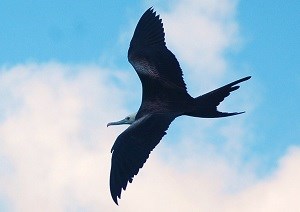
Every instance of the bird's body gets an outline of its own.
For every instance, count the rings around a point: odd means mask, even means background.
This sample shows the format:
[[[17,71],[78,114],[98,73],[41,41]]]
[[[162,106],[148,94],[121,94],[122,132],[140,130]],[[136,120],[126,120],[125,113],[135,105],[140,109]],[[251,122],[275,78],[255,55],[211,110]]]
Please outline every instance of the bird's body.
[[[112,161],[110,177],[110,189],[113,200],[117,204],[117,198],[120,198],[122,189],[125,190],[128,182],[132,182],[134,175],[136,175],[148,158],[150,153],[166,133],[166,131],[173,120],[179,116],[184,115],[207,118],[217,118],[241,114],[237,112],[231,113],[225,113],[217,111],[217,106],[233,91],[239,88],[238,83],[248,80],[251,77],[246,77],[226,85],[208,93],[195,98],[191,97],[188,93],[184,82],[181,68],[174,54],[166,47],[162,22],[151,7],[143,14],[136,27],[128,52],[128,59],[137,73],[141,81],[143,92],[141,105],[138,112],[125,118],[124,120],[109,123],[108,125],[127,124],[131,124],[125,131],[118,136],[112,148]]]

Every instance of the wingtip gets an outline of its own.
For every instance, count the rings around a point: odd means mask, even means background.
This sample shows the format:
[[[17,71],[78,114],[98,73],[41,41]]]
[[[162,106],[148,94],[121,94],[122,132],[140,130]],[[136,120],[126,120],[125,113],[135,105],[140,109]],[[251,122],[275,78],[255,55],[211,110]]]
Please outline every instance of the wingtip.
[[[111,196],[113,200],[116,205],[120,205],[118,203],[118,197],[120,200],[120,196],[112,193],[111,191]]]
[[[118,204],[118,200],[117,197],[113,197],[113,202],[114,200],[115,204],[119,206]]]
[[[154,16],[156,12],[155,11],[153,7],[154,6],[152,6],[148,8],[145,13],[149,12],[150,13],[154,14]]]
[[[149,7],[144,13],[145,16],[145,14],[152,15],[156,18],[157,16],[158,18],[161,22],[160,16],[154,8],[153,6]]]
[[[147,9],[152,12],[154,11],[154,7],[152,6]]]

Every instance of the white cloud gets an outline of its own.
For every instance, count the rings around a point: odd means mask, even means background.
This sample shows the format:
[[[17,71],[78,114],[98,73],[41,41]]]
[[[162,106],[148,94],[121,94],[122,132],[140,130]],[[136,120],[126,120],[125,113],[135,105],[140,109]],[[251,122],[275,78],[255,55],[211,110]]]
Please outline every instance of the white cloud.
[[[110,130],[106,130],[106,124],[110,118],[126,113],[120,107],[123,100],[121,90],[115,88],[112,83],[113,73],[92,66],[84,67],[65,66],[53,63],[44,65],[32,64],[18,66],[1,71],[1,93],[4,106],[0,107],[6,109],[0,125],[1,145],[1,152],[9,162],[11,171],[7,174],[1,174],[1,192],[8,196],[17,211],[61,211],[70,207],[77,207],[90,208],[94,211],[102,205],[105,198],[110,201],[107,183],[110,163],[110,148],[115,138]]]
[[[236,181],[249,180],[247,175],[241,175],[231,164],[220,161],[214,161],[211,166],[207,166],[205,170],[203,166],[197,165],[197,161],[190,162],[196,166],[192,169],[183,171],[171,169],[167,167],[163,167],[156,161],[150,163],[151,165],[147,167],[149,176],[138,176],[144,179],[137,179],[133,188],[126,193],[126,201],[121,202],[128,207],[128,211],[137,211],[139,210],[148,211],[223,211],[227,212],[238,211],[279,212],[284,210],[291,211],[298,211],[299,207],[298,200],[300,188],[299,178],[300,174],[299,162],[300,156],[300,148],[294,148],[286,154],[281,161],[280,165],[276,171],[266,179],[254,181],[244,189],[236,191],[227,190],[228,185],[235,185]],[[213,167],[218,164],[218,167]]]
[[[300,193],[300,181],[299,183],[300,171],[299,165],[300,159],[300,147],[291,147],[284,157],[280,161],[278,168],[273,174],[266,178],[250,186],[246,189],[226,199],[229,201],[226,204],[226,211],[243,211],[248,212],[256,211],[261,212],[270,211],[274,212],[287,211],[296,211],[300,210],[298,197]]]

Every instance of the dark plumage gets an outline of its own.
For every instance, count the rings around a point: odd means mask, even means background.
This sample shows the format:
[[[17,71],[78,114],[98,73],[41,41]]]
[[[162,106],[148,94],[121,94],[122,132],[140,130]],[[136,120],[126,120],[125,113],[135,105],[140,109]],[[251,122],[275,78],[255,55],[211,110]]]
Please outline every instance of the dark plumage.
[[[118,204],[118,198],[121,198],[121,191],[126,189],[128,182],[132,182],[134,175],[137,175],[139,170],[147,160],[150,153],[161,140],[172,121],[178,116],[185,115],[196,117],[211,118],[225,117],[240,114],[240,112],[226,113],[217,111],[217,106],[233,91],[239,88],[237,84],[252,78],[249,76],[226,85],[196,98],[191,97],[187,92],[186,86],[182,76],[183,74],[179,64],[175,56],[166,46],[162,21],[150,7],[142,16],[139,21],[133,35],[128,52],[128,59],[137,73],[141,81],[143,92],[141,105],[137,113],[127,117],[119,122],[112,122],[107,125],[127,124],[131,124],[125,131],[118,136],[111,150],[112,154],[112,160],[110,178],[110,188],[112,197],[115,203]]]

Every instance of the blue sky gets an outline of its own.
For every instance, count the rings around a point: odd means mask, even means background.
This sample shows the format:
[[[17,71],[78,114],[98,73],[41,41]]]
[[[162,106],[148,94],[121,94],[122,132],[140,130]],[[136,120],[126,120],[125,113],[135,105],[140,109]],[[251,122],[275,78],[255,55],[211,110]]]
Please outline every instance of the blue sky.
[[[113,55],[118,53],[119,46],[115,44],[120,35],[121,31],[127,28],[129,19],[134,17],[138,18],[137,10],[141,13],[144,8],[139,1],[130,1],[121,4],[116,1],[96,1],[92,0],[85,3],[79,1],[71,3],[68,1],[56,1],[52,2],[38,1],[29,1],[25,2],[19,1],[1,1],[1,19],[3,19],[1,26],[4,30],[1,31],[1,63],[7,64],[18,63],[31,60],[44,62],[51,60],[57,60],[70,63],[98,62],[101,54],[111,50]]]
[[[188,88],[195,95],[247,75],[252,75],[252,79],[242,84],[240,89],[227,99],[224,107],[229,110],[247,110],[246,115],[224,120],[198,120],[186,118],[176,121],[170,129],[166,141],[155,149],[153,163],[148,170],[162,169],[171,164],[172,170],[185,169],[183,165],[195,166],[194,162],[185,162],[177,167],[176,153],[170,153],[171,148],[187,161],[201,159],[200,168],[205,168],[210,162],[225,164],[223,168],[212,170],[208,173],[222,173],[228,169],[229,175],[240,179],[238,185],[241,197],[249,195],[243,189],[255,190],[262,183],[270,183],[265,179],[273,179],[274,173],[280,173],[282,167],[298,155],[300,131],[299,123],[300,57],[300,4],[297,0],[287,1],[237,1],[225,0],[220,3],[205,1],[179,0],[171,4],[169,1],[127,1],[123,3],[115,1],[52,1],[47,3],[43,1],[5,1],[0,2],[0,53],[1,95],[4,101],[0,104],[0,108],[3,112],[0,121],[0,144],[2,148],[0,155],[3,160],[0,170],[1,188],[6,184],[18,189],[17,179],[23,172],[10,176],[6,170],[23,170],[16,153],[11,150],[10,143],[14,143],[13,133],[24,135],[24,140],[20,146],[16,141],[15,149],[34,138],[35,129],[40,129],[42,133],[66,140],[67,161],[71,161],[79,152],[83,155],[78,162],[88,161],[96,167],[102,165],[96,164],[99,159],[96,152],[91,152],[90,146],[107,153],[115,138],[124,128],[107,129],[103,127],[106,122],[121,118],[137,109],[140,99],[140,85],[135,73],[127,60],[127,49],[135,26],[140,16],[148,7],[153,6],[162,17],[166,31],[167,44],[176,55],[182,66]],[[23,208],[29,209],[30,205],[17,198],[18,192],[8,192],[4,188],[0,195],[0,209],[8,211]],[[75,207],[92,210],[114,207],[108,203],[83,199],[82,204]],[[47,132],[45,121],[56,123],[46,113],[67,121]],[[86,148],[85,152],[75,151],[71,141],[66,138],[73,138]],[[26,117],[30,120],[37,115],[36,125],[23,132],[18,129],[27,127]],[[190,157],[184,150],[192,150],[192,145],[204,155]],[[58,210],[70,210],[76,206],[64,205],[55,199]],[[43,155],[48,144],[35,151],[36,159]],[[48,163],[47,156],[40,166],[55,164],[56,156]],[[60,187],[72,187],[67,183],[61,185],[56,192],[67,192]],[[196,132],[186,126],[202,125]],[[244,184],[241,179],[250,174],[250,178]],[[88,179],[92,182],[97,177],[90,174]],[[137,184],[142,186],[142,179],[150,180],[142,176]],[[199,3],[201,11],[192,11]],[[71,180],[75,185],[82,176]],[[232,187],[229,179],[223,186]],[[65,130],[70,130],[70,134],[60,135]],[[123,203],[128,210],[133,208],[127,203]],[[201,28],[205,22],[211,24],[206,28]],[[17,181],[8,182],[8,175]],[[105,139],[105,145],[95,143]],[[108,163],[110,155],[103,153]],[[41,167],[32,172],[40,174]],[[25,167],[35,166],[29,161]],[[231,163],[235,164],[233,170],[229,169]],[[80,195],[71,198],[82,200]],[[195,138],[201,138],[201,142],[197,143]],[[24,192],[28,189],[24,181]],[[71,110],[63,110],[66,105]],[[79,173],[73,168],[71,173]],[[110,201],[109,196],[102,201]],[[82,122],[91,128],[82,126]],[[231,174],[239,171],[243,174]],[[46,110],[48,104],[53,106]],[[54,152],[59,150],[55,145]],[[41,203],[40,209],[46,206]],[[150,195],[149,191],[142,195]],[[208,41],[200,40],[207,37]],[[206,48],[206,43],[212,46]],[[203,150],[209,148],[208,153]],[[40,186],[44,185],[42,179]]]
[[[299,71],[300,40],[297,38],[300,33],[300,28],[297,24],[300,20],[299,10],[300,4],[295,1],[286,2],[282,1],[275,2],[267,1],[263,2],[257,1],[245,2],[247,1],[241,1],[238,7],[238,18],[243,34],[248,41],[238,55],[238,61],[245,61],[252,67],[254,76],[258,78],[263,86],[264,94],[260,107],[255,113],[258,118],[256,124],[256,131],[262,140],[257,143],[257,149],[265,154],[274,154],[270,160],[274,161],[274,159],[283,153],[288,145],[293,144],[299,145],[299,137],[300,129],[298,124],[300,116],[297,108],[300,101],[300,95],[296,95],[299,88]]]

